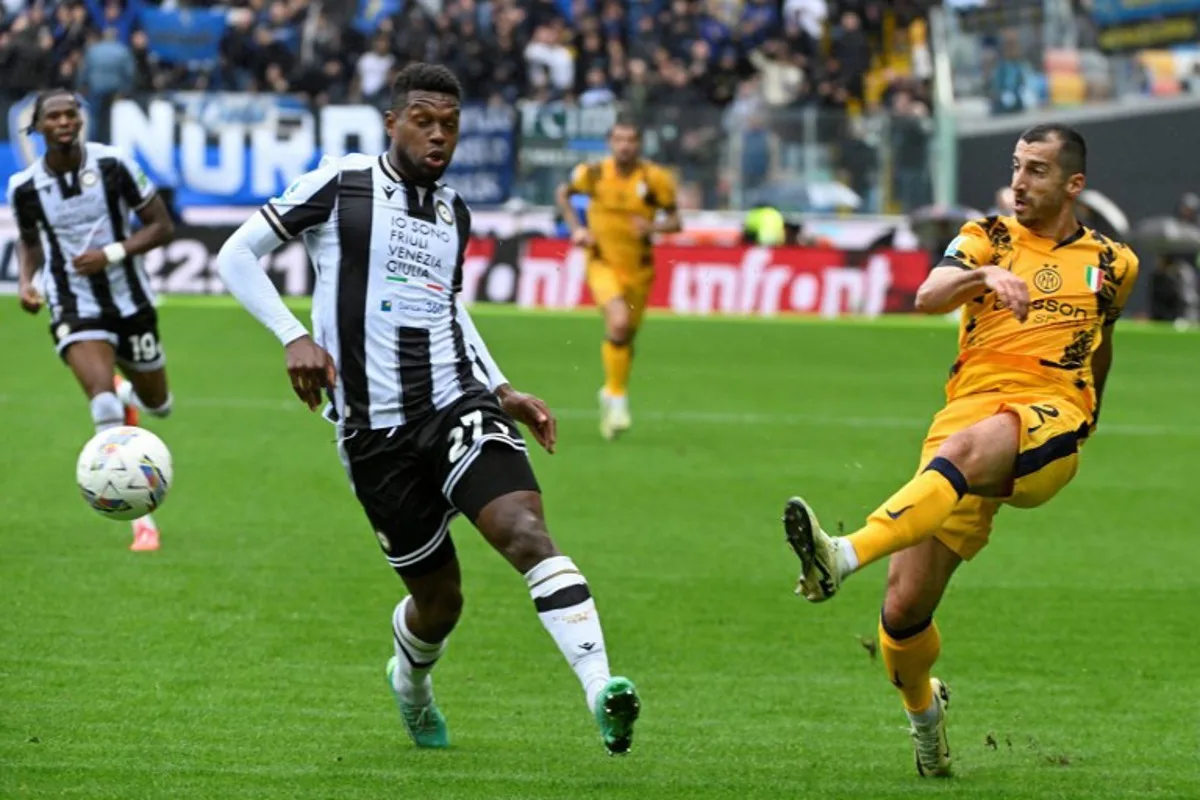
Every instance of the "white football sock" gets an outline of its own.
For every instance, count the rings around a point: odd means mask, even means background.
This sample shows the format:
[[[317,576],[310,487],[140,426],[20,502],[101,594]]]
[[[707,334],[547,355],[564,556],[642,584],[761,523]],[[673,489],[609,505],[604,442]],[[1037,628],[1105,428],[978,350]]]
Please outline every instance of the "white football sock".
[[[837,550],[837,563],[841,578],[845,578],[857,570],[859,566],[859,560],[857,554],[848,538],[840,537],[832,537],[835,546]]]
[[[554,640],[584,688],[589,710],[593,710],[597,696],[611,677],[599,615],[586,581],[571,559],[565,556],[555,556],[542,561],[524,576],[542,624]]]
[[[935,698],[927,710],[920,712],[914,712],[906,709],[906,713],[911,723],[915,726],[924,729],[928,729],[935,726],[940,719],[940,714],[937,701]]]
[[[410,597],[405,597],[395,608],[392,620],[395,650],[399,665],[394,676],[394,687],[402,701],[419,706],[432,702],[433,697],[430,673],[446,647],[446,640],[435,644],[426,642],[413,635],[407,626],[405,614]]]
[[[124,405],[114,392],[103,392],[91,398],[89,405],[95,428],[96,433],[124,424]]]
[[[117,387],[117,395],[123,404],[127,406],[131,405],[155,417],[164,418],[170,415],[172,408],[173,394],[169,392],[164,403],[157,407],[150,407],[145,404],[136,393],[132,383],[128,381],[121,381]]]

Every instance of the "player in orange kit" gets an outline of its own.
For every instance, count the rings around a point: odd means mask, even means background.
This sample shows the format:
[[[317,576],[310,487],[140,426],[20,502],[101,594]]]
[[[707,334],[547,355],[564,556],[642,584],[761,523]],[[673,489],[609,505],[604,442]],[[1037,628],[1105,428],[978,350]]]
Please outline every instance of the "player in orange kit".
[[[1079,224],[1074,205],[1086,182],[1086,145],[1080,134],[1063,125],[1040,125],[1026,131],[1016,145],[1011,169],[1015,217],[998,216],[967,223],[918,292],[917,309],[939,315],[963,307],[958,354],[946,389],[947,405],[935,416],[922,450],[918,474],[867,518],[865,526],[846,537],[829,537],[804,499],[792,498],[784,512],[785,534],[803,564],[797,592],[816,603],[830,598],[850,574],[890,554],[891,558],[879,634],[887,674],[901,694],[911,725],[919,774],[945,777],[951,773],[945,714],[949,691],[930,671],[940,652],[940,636],[932,616],[956,567],[984,548],[1000,505],[1031,509],[1048,501],[1077,473],[1080,447],[1095,428],[1105,384],[1112,363],[1114,327],[1137,279],[1138,260],[1129,248]]]
[[[605,317],[606,338],[601,347],[606,382],[600,393],[601,433],[608,440],[631,427],[627,393],[633,355],[633,343],[639,328],[654,279],[653,234],[678,232],[682,226],[676,203],[676,181],[666,169],[641,157],[641,133],[635,125],[620,120],[609,133],[610,156],[598,163],[577,165],[568,183],[558,187],[557,204],[571,232],[572,243],[588,249],[587,279],[593,298]],[[575,193],[589,197],[586,227],[581,221],[569,199]]]

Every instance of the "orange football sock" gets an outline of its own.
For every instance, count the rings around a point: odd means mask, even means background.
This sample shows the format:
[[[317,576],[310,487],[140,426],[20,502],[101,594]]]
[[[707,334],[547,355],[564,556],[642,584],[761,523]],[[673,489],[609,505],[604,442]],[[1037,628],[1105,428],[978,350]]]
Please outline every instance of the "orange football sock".
[[[898,631],[890,630],[881,614],[879,629],[879,635],[884,664],[890,681],[901,693],[905,708],[911,712],[918,713],[928,710],[932,702],[932,692],[930,684],[931,670],[940,653],[941,638],[936,624],[930,619],[911,629]]]
[[[632,348],[630,344],[616,344],[606,339],[602,344],[602,358],[605,374],[605,391],[607,395],[614,397],[626,396],[631,371],[632,359]]]
[[[865,526],[847,537],[853,547],[858,560],[857,569],[933,536],[942,526],[968,488],[966,480],[960,471],[947,459],[939,457],[933,459],[926,468],[870,515]]]

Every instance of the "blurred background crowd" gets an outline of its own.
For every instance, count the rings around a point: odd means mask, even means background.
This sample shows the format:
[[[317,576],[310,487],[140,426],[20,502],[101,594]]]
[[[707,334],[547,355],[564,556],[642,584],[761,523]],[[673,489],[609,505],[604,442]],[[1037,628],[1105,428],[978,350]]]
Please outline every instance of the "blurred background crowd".
[[[860,212],[908,211],[932,202],[937,159],[930,93],[934,67],[928,15],[935,0],[358,0],[240,0],[224,3],[131,0],[0,0],[0,89],[12,97],[52,85],[76,86],[102,109],[116,97],[171,89],[298,94],[311,103],[385,102],[391,76],[415,60],[442,61],[456,70],[473,99],[553,113],[619,105],[647,125],[651,154],[678,167],[685,187],[685,201],[703,207],[745,206],[767,201],[804,207],[849,206]],[[1050,104],[1073,105],[1129,93],[1164,94],[1200,91],[1200,59],[1182,63],[1171,53],[1119,59],[1102,54],[1089,0],[947,0],[951,69],[958,112],[1000,116]],[[535,164],[524,173],[525,194],[542,201],[561,170]]]
[[[513,113],[516,177],[506,194],[532,204],[547,204],[566,170],[597,147],[618,111],[642,124],[647,155],[671,166],[679,177],[683,208],[889,214],[921,212],[974,177],[961,163],[973,135],[1045,109],[1118,108],[1132,102],[1160,104],[1200,98],[1200,3],[1102,3],[1097,0],[342,0],[235,0],[218,4],[196,0],[0,0],[0,101],[12,104],[40,87],[76,86],[96,113],[95,138],[106,139],[110,104],[116,99],[187,91],[293,97],[309,108],[351,103],[386,104],[391,79],[407,62],[445,62],[461,77],[471,101]],[[1178,191],[1146,203],[1143,187],[1126,186],[1135,205],[1166,211],[1186,206]],[[988,199],[1004,179],[1001,169],[986,190]],[[1186,313],[1200,320],[1200,301],[1192,300]]]

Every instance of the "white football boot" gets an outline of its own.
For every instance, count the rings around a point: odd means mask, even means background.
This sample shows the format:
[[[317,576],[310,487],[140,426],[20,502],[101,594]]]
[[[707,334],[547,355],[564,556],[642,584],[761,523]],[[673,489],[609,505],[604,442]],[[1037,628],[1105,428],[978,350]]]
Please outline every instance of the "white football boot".
[[[919,775],[923,777],[949,777],[951,773],[951,756],[946,733],[946,713],[950,699],[948,687],[938,678],[931,678],[930,682],[933,695],[933,707],[937,712],[936,721],[928,722],[916,718],[909,712],[916,767]]]
[[[839,589],[844,571],[839,561],[839,549],[833,538],[823,531],[815,514],[807,503],[799,497],[793,497],[787,503],[782,519],[788,543],[799,558],[802,566],[795,593],[801,595],[812,602],[822,602],[833,596]]]

